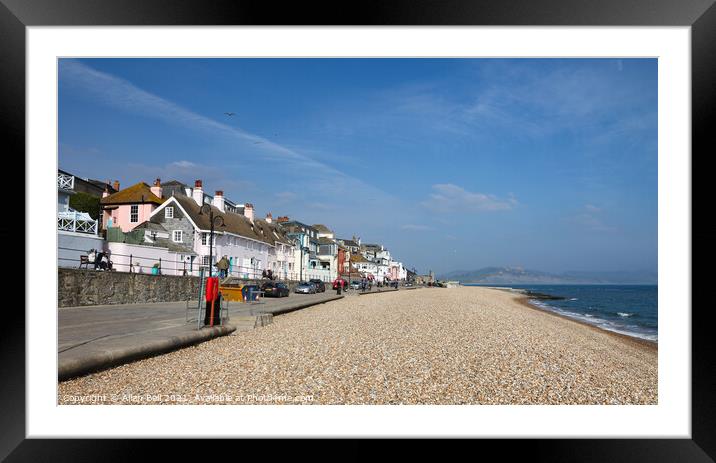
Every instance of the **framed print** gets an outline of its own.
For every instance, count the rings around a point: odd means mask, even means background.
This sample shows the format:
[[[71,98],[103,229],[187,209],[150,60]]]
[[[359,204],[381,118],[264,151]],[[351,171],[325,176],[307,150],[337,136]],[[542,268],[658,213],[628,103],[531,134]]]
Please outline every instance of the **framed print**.
[[[498,438],[527,439],[534,458],[549,460],[711,461],[716,453],[711,338],[705,305],[694,303],[692,260],[692,153],[711,151],[706,118],[713,112],[716,9],[710,1],[605,3],[548,1],[512,6],[464,1],[371,3],[331,13],[316,6],[272,10],[254,2],[218,2],[213,8],[165,2],[74,2],[71,9],[53,2],[1,0],[2,97],[9,154],[25,159],[24,223],[25,311],[8,310],[7,335],[3,335],[2,455],[10,461],[90,458],[131,451],[136,441],[92,441],[105,438],[388,437],[478,438],[504,453]],[[5,239],[22,235],[10,230],[8,217]]]

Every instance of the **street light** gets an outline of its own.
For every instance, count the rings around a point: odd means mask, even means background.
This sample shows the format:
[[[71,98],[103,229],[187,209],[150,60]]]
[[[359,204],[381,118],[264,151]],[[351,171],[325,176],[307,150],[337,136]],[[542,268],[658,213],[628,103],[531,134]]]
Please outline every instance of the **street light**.
[[[210,225],[210,229],[209,246],[210,250],[209,259],[209,276],[213,275],[212,274],[212,262],[213,254],[214,234],[215,224],[223,228],[225,227],[224,217],[220,215],[215,215],[213,210],[209,204],[203,204],[199,210],[199,215],[205,215],[204,209],[207,208],[208,210]]]

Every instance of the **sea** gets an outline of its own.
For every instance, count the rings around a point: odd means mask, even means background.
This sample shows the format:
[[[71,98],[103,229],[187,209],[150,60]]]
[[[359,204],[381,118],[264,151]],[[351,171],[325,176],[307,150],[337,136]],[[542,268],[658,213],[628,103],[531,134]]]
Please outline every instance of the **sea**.
[[[654,285],[495,285],[468,284],[464,286],[484,286],[512,288],[519,291],[526,290],[565,298],[561,300],[541,300],[531,299],[530,303],[543,309],[588,323],[603,329],[647,340],[658,342],[658,286]]]

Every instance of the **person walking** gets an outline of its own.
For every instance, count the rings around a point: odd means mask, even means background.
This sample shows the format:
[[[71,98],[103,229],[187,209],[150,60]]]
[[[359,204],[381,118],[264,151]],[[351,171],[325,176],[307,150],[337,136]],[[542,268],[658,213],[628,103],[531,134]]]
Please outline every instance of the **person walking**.
[[[215,265],[218,271],[219,271],[219,275],[222,279],[226,277],[229,264],[227,257],[228,256],[223,256]]]

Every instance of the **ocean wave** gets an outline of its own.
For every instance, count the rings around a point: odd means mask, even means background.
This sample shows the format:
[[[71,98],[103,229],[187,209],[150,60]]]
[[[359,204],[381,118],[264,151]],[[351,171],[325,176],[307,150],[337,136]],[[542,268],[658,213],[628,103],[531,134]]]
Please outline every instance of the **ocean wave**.
[[[576,319],[605,330],[634,337],[651,341],[658,342],[658,335],[642,331],[638,325],[629,325],[627,326],[600,318],[596,317],[591,314],[587,314],[577,313],[552,306],[541,301],[531,299],[530,303],[540,308],[571,318]],[[621,316],[626,318],[633,315],[632,313],[616,312]]]

